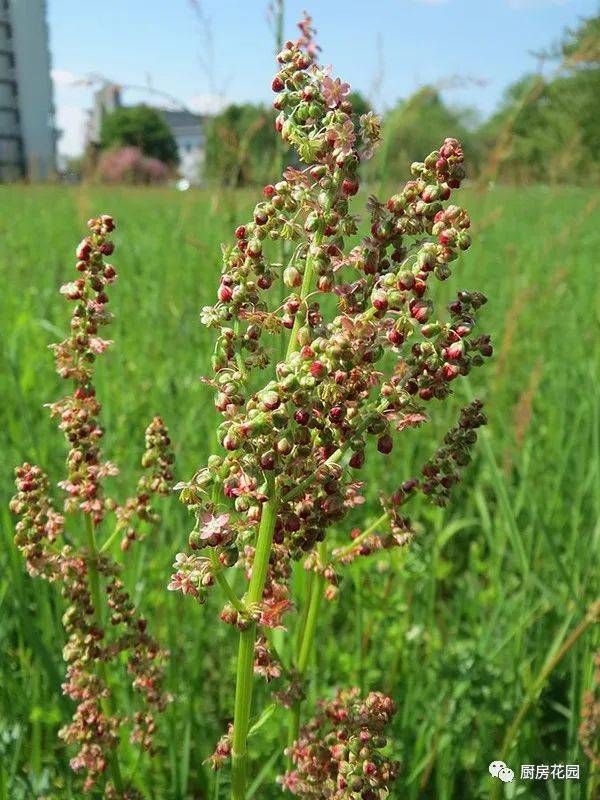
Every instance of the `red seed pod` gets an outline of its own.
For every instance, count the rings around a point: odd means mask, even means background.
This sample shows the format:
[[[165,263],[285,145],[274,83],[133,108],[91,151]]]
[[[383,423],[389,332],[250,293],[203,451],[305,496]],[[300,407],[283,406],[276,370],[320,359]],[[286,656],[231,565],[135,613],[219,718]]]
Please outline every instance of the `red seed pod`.
[[[274,391],[268,391],[263,395],[262,400],[262,404],[265,410],[271,411],[276,409],[281,405],[281,400],[278,394]]]
[[[417,279],[414,285],[412,290],[416,297],[421,297],[425,294],[427,286],[424,280]]]
[[[442,368],[443,378],[447,381],[451,381],[455,379],[458,375],[460,371],[459,366],[445,362]]]
[[[359,189],[359,181],[346,178],[342,183],[342,189],[343,193],[347,196],[351,196],[356,195]]]
[[[386,455],[391,453],[393,446],[393,440],[391,436],[387,434],[385,434],[378,439],[377,444],[377,448],[379,452]]]
[[[76,250],[76,256],[79,260],[83,261],[87,261],[91,252],[91,246],[89,240],[86,238],[80,242]]]
[[[365,459],[365,455],[364,450],[356,450],[352,455],[349,461],[349,466],[355,469],[359,469],[363,466]]]
[[[295,412],[294,417],[295,420],[299,425],[306,426],[310,418],[309,412],[305,409],[299,409]]]
[[[319,277],[317,283],[317,287],[320,292],[327,293],[331,291],[333,287],[333,278],[328,275],[323,275]]]
[[[409,271],[403,271],[399,276],[398,281],[398,285],[400,289],[406,291],[410,290],[414,287],[415,283],[415,277],[413,273]]]
[[[325,372],[325,367],[321,361],[316,360],[311,364],[310,371],[313,376],[317,378],[321,377]]]
[[[411,316],[420,323],[426,323],[430,316],[432,309],[430,304],[424,301],[418,300],[415,301],[411,301],[410,308]]]
[[[373,307],[377,310],[385,312],[388,307],[388,297],[386,292],[382,289],[376,289],[372,294],[371,299]]]
[[[405,339],[405,335],[400,331],[394,328],[388,332],[387,337],[388,341],[394,346],[400,346],[404,343]]]
[[[228,302],[231,300],[233,293],[231,288],[227,285],[221,284],[218,291],[218,297],[221,302]]]
[[[443,354],[446,359],[451,361],[460,359],[462,357],[464,350],[464,346],[461,340],[459,340],[443,350]]]
[[[335,406],[331,408],[329,414],[329,418],[335,425],[340,424],[343,420],[345,416],[345,409],[341,406]]]

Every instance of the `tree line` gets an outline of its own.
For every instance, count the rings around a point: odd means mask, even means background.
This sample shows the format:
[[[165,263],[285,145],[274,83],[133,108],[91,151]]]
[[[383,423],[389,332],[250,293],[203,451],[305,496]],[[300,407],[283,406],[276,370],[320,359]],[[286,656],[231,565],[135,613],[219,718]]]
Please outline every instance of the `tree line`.
[[[507,88],[496,112],[482,123],[472,109],[454,107],[446,102],[438,88],[425,85],[407,99],[401,100],[383,116],[384,144],[371,165],[367,177],[372,180],[399,180],[406,177],[406,167],[448,135],[460,139],[471,167],[471,178],[517,182],[596,182],[600,176],[600,13],[581,22],[575,29],[565,31],[561,43],[539,57],[546,66],[546,72],[526,75]],[[234,187],[264,183],[287,154],[283,153],[274,127],[275,113],[271,107],[248,103],[231,105],[207,122],[204,182]],[[145,155],[162,161],[174,169],[177,165],[177,149],[169,128],[151,108],[139,107],[119,109],[104,118],[102,129],[102,149],[136,146]],[[355,91],[350,98],[357,116],[369,110],[369,102]]]

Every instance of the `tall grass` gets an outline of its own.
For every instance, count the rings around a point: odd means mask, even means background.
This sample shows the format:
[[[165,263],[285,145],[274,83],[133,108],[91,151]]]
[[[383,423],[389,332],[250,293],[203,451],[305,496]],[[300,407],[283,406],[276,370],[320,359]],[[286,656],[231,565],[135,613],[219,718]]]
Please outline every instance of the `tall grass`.
[[[493,332],[497,356],[471,383],[487,402],[490,424],[459,491],[445,512],[422,504],[413,510],[421,532],[409,549],[384,554],[373,571],[355,563],[346,574],[338,602],[322,608],[322,625],[336,631],[335,639],[317,638],[315,679],[306,706],[337,683],[382,689],[399,703],[394,744],[404,764],[396,798],[487,798],[492,788],[487,763],[502,756],[519,776],[519,764],[580,763],[581,781],[516,782],[506,796],[590,800],[598,788],[576,739],[581,695],[591,679],[590,654],[598,644],[598,629],[591,628],[561,653],[597,593],[600,534],[600,423],[598,329],[600,306],[596,261],[600,246],[600,204],[583,188],[465,191],[476,234],[470,256],[457,267],[454,285],[481,288],[489,297],[484,328]],[[188,476],[214,446],[214,415],[210,394],[198,379],[207,371],[213,341],[197,320],[200,307],[212,301],[220,265],[219,244],[251,204],[244,192],[213,197],[203,193],[91,188],[1,187],[0,405],[0,798],[81,797],[56,732],[69,707],[61,694],[60,601],[42,582],[28,579],[12,543],[12,522],[6,506],[12,490],[12,465],[28,458],[55,472],[64,458],[43,405],[61,391],[46,346],[64,331],[68,320],[56,288],[68,278],[82,220],[99,211],[108,211],[120,222],[116,237],[120,279],[111,296],[116,346],[99,367],[98,385],[107,421],[106,451],[134,475],[142,441],[137,421],[161,412],[179,449],[178,477]],[[162,723],[160,756],[149,774],[144,763],[137,770],[148,798],[224,798],[227,776],[215,777],[202,763],[228,722],[236,647],[230,628],[215,622],[218,606],[201,608],[165,591],[172,557],[186,542],[189,519],[174,497],[151,545],[133,549],[126,577],[143,609],[155,619],[153,630],[170,646],[169,688],[176,697]],[[277,715],[249,741],[264,765],[252,778],[251,796],[268,799],[279,796],[272,779],[283,764],[274,754],[284,737]],[[370,476],[374,494],[356,514],[356,524],[377,516],[376,492],[407,478],[420,457],[407,435],[406,451],[393,457],[394,468]],[[455,407],[435,423],[442,432],[463,398],[457,396]],[[295,574],[296,596],[303,594],[304,574]],[[126,769],[136,768],[132,752]]]

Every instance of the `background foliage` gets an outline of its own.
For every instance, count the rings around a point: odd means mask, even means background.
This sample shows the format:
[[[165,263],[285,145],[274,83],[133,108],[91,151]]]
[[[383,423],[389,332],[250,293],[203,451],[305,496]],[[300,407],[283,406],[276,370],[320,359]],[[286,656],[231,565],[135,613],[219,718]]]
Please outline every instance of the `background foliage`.
[[[157,159],[165,164],[173,166],[177,164],[179,159],[176,142],[170,128],[157,110],[142,104],[135,106],[118,108],[103,116],[101,127],[101,150],[128,147],[136,147],[146,156]]]
[[[600,173],[600,14],[582,21],[573,31],[566,31],[562,41],[539,56],[540,73],[525,76],[507,89],[498,109],[489,120],[482,121],[473,109],[455,107],[444,100],[442,86],[423,86],[410,97],[401,99],[383,115],[383,144],[374,163],[367,166],[369,178],[380,180],[407,178],[409,164],[433,149],[446,136],[455,136],[463,143],[471,177],[517,183],[598,183]],[[277,152],[273,110],[258,106],[231,106],[215,118],[210,127],[207,154],[207,177],[226,185],[242,185],[267,182],[272,176],[270,170]],[[368,100],[355,91],[350,96],[358,115],[370,109]]]

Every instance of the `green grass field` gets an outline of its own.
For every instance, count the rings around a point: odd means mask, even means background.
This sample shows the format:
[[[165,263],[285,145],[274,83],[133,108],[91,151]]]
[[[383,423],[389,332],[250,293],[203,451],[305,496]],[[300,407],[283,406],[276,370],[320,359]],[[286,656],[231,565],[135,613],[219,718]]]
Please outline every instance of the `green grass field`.
[[[431,430],[442,433],[470,392],[486,400],[490,421],[458,491],[444,512],[422,503],[411,508],[420,533],[410,548],[356,563],[345,573],[339,600],[321,613],[308,706],[336,685],[356,685],[390,692],[400,706],[392,735],[404,769],[392,797],[404,800],[491,797],[488,762],[502,758],[520,775],[520,764],[580,764],[581,780],[515,781],[496,796],[577,800],[597,798],[599,777],[592,775],[577,738],[582,694],[592,681],[591,655],[600,643],[599,627],[588,629],[571,648],[568,640],[598,593],[600,526],[600,404],[598,364],[600,192],[583,189],[533,187],[461,194],[474,219],[474,246],[457,264],[455,276],[438,290],[449,295],[458,287],[483,290],[490,300],[481,315],[483,329],[494,334],[495,358],[473,376],[470,388],[461,383],[450,408],[440,406]],[[143,428],[154,413],[163,414],[177,448],[177,477],[184,478],[205,461],[215,442],[212,394],[198,379],[208,370],[212,334],[199,324],[199,310],[213,300],[220,263],[219,244],[252,207],[252,192],[215,197],[202,192],[84,188],[0,187],[0,359],[0,523],[0,800],[81,797],[56,730],[71,711],[61,694],[61,601],[54,587],[28,577],[13,543],[8,501],[12,493],[12,467],[26,459],[40,463],[57,482],[65,454],[64,442],[42,405],[63,393],[47,344],[63,337],[69,313],[57,287],[72,275],[74,249],[92,212],[111,212],[118,222],[114,262],[121,276],[111,294],[114,346],[99,366],[97,386],[104,408],[106,454],[122,466],[122,484],[132,487],[143,445]],[[166,591],[173,555],[185,546],[191,522],[175,496],[166,503],[161,529],[128,557],[125,580],[170,651],[169,688],[176,699],[162,720],[159,755],[151,765],[126,754],[125,769],[152,800],[225,797],[226,773],[218,780],[203,763],[231,717],[236,649],[235,631],[218,621],[218,591],[204,608]],[[362,525],[378,515],[377,492],[410,476],[413,463],[438,445],[421,435],[418,454],[410,434],[389,460],[368,472],[370,502],[354,513],[353,525]],[[251,796],[267,800],[281,795],[273,779],[280,769],[285,711],[279,710],[251,741],[257,767]],[[268,704],[268,687],[259,687],[256,706]],[[294,580],[300,595],[303,575],[300,569]]]

